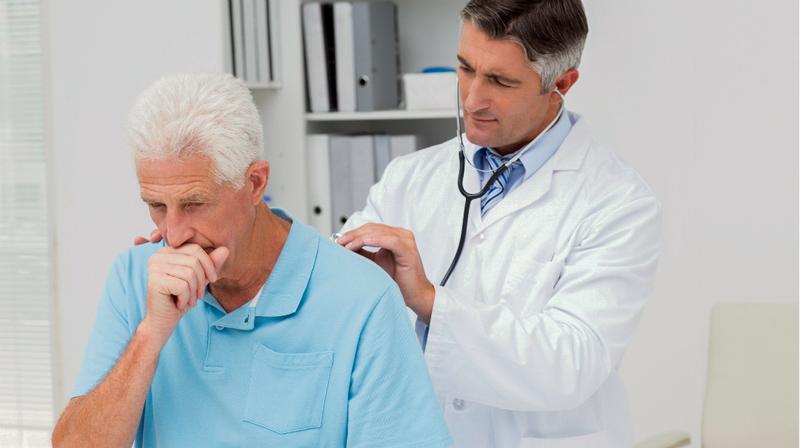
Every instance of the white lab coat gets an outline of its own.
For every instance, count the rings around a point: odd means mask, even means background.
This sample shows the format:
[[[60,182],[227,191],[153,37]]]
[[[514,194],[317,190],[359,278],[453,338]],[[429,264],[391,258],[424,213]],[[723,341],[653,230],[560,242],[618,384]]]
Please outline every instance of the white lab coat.
[[[556,153],[541,169],[501,200],[482,219],[478,200],[473,201],[465,247],[460,261],[445,288],[438,285],[456,251],[464,202],[456,187],[458,169],[457,139],[393,160],[378,183],[372,188],[365,208],[352,216],[343,229],[349,230],[370,221],[410,229],[414,234],[427,277],[438,286],[424,355],[450,431],[458,448],[624,447],[633,445],[625,391],[617,371],[652,287],[660,248],[660,204],[644,181],[611,151],[593,142],[586,121],[572,113],[573,128]],[[467,164],[464,184],[471,193],[479,190],[479,174]]]

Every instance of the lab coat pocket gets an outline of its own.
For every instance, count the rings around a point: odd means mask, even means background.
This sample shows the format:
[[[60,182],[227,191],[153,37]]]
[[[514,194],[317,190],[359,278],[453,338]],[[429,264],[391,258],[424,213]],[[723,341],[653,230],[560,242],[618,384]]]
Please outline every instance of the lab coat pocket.
[[[503,288],[508,301],[509,305],[516,315],[521,317],[534,315],[540,312],[550,300],[554,294],[555,288],[564,268],[564,261],[557,260],[546,262],[530,262],[525,266],[515,266],[515,272],[509,276]]]
[[[321,427],[324,406],[333,362],[333,352],[295,353],[279,353],[257,343],[254,347],[254,354],[248,393],[243,420],[261,426],[279,434],[284,434]]]

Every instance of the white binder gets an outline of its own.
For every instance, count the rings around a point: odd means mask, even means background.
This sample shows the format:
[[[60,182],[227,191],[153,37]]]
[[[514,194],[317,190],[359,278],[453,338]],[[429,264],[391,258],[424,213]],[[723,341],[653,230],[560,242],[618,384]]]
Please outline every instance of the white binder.
[[[330,112],[330,105],[328,91],[327,60],[326,56],[322,20],[321,4],[317,2],[303,3],[303,27],[305,51],[305,61],[310,111],[315,112]]]
[[[375,182],[375,167],[373,143],[374,139],[372,135],[356,135],[351,137],[350,144],[350,169],[349,173],[352,210],[350,212],[351,215],[355,210],[360,210],[364,208],[370,189]]]
[[[331,188],[332,228],[334,232],[338,231],[347,220],[354,210],[352,200],[350,176],[351,163],[350,156],[350,145],[351,137],[344,135],[330,135],[329,154],[330,174]]]
[[[391,136],[383,134],[385,135],[374,135],[375,173],[375,181],[380,180],[386,167],[389,163],[392,157],[391,152]]]
[[[414,152],[418,149],[418,137],[415,135],[397,135],[395,136],[391,136],[391,158],[393,159],[400,156]]]
[[[312,134],[307,136],[308,166],[309,192],[309,203],[311,207],[309,224],[315,228],[325,237],[329,237],[333,233],[332,224],[333,220],[331,200],[332,191],[330,157],[330,134]]]
[[[271,71],[271,53],[269,33],[269,11],[268,4],[269,0],[254,0],[255,4],[257,56],[257,77],[256,81],[260,83],[268,83],[272,81],[273,77]]]
[[[244,43],[244,71],[245,69],[244,79],[248,82],[256,82],[258,79],[258,60],[256,22],[256,0],[242,0],[242,11]]]
[[[348,2],[336,2],[334,6],[334,19],[336,66],[336,82],[338,110],[342,112],[354,112],[356,108],[356,84],[354,50],[353,5]]]
[[[242,0],[230,0],[231,28],[231,40],[234,70],[234,75],[239,78],[245,80],[243,41],[242,10]]]

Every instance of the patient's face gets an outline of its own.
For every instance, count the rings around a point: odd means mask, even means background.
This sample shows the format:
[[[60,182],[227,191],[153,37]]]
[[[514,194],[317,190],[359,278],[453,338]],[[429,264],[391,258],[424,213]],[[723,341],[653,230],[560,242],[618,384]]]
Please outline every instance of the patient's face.
[[[219,185],[213,174],[213,162],[207,157],[198,155],[179,159],[153,160],[140,160],[135,162],[142,200],[148,204],[150,216],[170,247],[178,247],[190,243],[198,244],[209,253],[218,247],[227,247],[231,252],[225,266],[233,265],[239,243],[249,239],[255,216],[255,207],[246,192],[247,188],[236,190],[228,184]]]

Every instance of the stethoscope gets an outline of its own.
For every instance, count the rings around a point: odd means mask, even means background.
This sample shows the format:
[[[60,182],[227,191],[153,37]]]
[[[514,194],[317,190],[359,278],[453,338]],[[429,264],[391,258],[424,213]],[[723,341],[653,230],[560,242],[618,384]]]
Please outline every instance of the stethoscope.
[[[557,115],[539,135],[521,151],[519,151],[510,159],[493,171],[485,185],[477,193],[471,193],[466,190],[463,183],[465,167],[465,147],[462,132],[462,124],[460,100],[460,88],[457,80],[456,108],[457,134],[459,146],[459,170],[457,186],[459,191],[465,198],[465,202],[459,242],[456,252],[448,269],[440,283],[442,287],[446,284],[458,262],[464,247],[467,225],[472,201],[482,197],[487,193],[501,175],[505,172],[526,152],[531,149],[540,138],[559,120],[565,109],[565,97],[558,89],[553,90],[561,97],[561,104]]]

